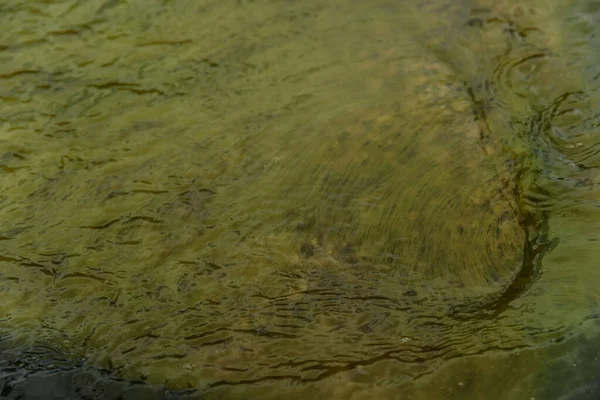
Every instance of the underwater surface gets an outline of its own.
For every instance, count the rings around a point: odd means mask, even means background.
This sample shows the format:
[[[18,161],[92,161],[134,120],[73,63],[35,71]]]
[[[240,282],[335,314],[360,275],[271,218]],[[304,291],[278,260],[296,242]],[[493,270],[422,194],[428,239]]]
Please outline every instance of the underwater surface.
[[[599,399],[600,389],[600,0],[555,0],[228,0],[0,0],[0,398],[249,399]]]

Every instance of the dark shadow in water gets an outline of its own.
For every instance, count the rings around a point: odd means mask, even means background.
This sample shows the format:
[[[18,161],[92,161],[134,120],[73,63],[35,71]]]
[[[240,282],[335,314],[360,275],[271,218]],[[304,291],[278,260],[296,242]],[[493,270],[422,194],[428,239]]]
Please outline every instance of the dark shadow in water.
[[[58,359],[50,359],[46,356],[39,359],[29,352],[1,351],[0,356],[0,399],[41,400],[69,399],[104,400],[187,400],[209,398],[214,398],[209,392],[202,394],[198,390],[172,391],[149,385],[143,381],[120,379],[117,372],[104,369],[96,369],[81,363]],[[544,352],[553,356],[551,364],[537,372],[525,370],[521,371],[529,382],[539,387],[534,398],[548,400],[597,400],[600,396],[600,342],[597,337],[587,338],[580,336],[545,348]],[[496,393],[495,399],[508,398],[501,393]],[[228,399],[220,393],[217,398]]]
[[[41,400],[77,400],[81,399],[90,400],[167,400],[171,399],[184,400],[198,399],[203,398],[195,391],[186,391],[176,392],[149,385],[145,382],[121,379],[112,371],[96,369],[83,364],[62,360],[35,359],[33,355],[12,351],[0,351],[0,399]]]
[[[525,294],[533,285],[539,275],[542,263],[543,256],[554,249],[558,243],[558,238],[550,239],[548,235],[548,212],[528,207],[525,198],[530,189],[525,187],[526,175],[533,175],[538,179],[541,172],[527,167],[523,167],[514,173],[514,177],[512,182],[511,199],[506,202],[510,204],[516,204],[514,211],[518,218],[520,227],[524,234],[523,252],[520,269],[512,278],[508,285],[495,297],[482,304],[460,306],[450,312],[450,316],[455,319],[488,318],[496,318],[506,311],[513,301]],[[486,111],[488,106],[485,100],[478,99],[472,87],[465,83],[466,90],[473,105],[473,112],[475,120],[479,122],[479,133],[482,150],[487,154],[486,144],[490,136],[490,125]],[[556,113],[561,103],[573,93],[566,93],[554,102],[552,108],[552,118]],[[550,196],[549,192],[541,187],[536,187],[536,191],[543,191],[545,196]],[[536,132],[533,126],[530,132]]]

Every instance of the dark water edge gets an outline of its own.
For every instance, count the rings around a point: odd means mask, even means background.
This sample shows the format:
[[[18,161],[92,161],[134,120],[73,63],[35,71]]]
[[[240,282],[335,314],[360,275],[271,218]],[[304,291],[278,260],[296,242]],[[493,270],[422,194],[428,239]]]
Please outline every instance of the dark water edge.
[[[42,349],[43,355],[37,355],[30,349],[25,351],[2,349],[0,353],[0,399],[43,400],[63,399],[68,400],[138,400],[253,399],[263,398],[258,393],[262,392],[261,385],[238,385],[216,391],[197,389],[174,391],[167,388],[150,385],[144,381],[120,378],[117,371],[96,368],[83,361],[75,362],[57,357],[48,357],[52,349]],[[524,400],[600,400],[600,338],[579,335],[559,344],[538,349],[514,353],[501,362],[496,373],[500,373],[496,387],[502,386],[500,381],[522,375],[519,384],[533,389],[524,391],[535,395]],[[512,399],[516,393],[507,388],[508,392],[488,392],[490,387],[484,383],[487,379],[477,366],[490,361],[483,355],[469,359],[459,360],[458,364],[465,363],[474,381],[465,385],[473,387],[470,397],[486,399]],[[551,355],[553,361],[537,371],[526,370],[529,359],[540,357],[542,353],[546,356]],[[427,385],[443,387],[448,379],[447,372],[457,369],[457,365],[449,365],[447,369],[435,375]],[[414,399],[415,394],[427,389],[417,384],[405,391],[398,387],[398,399]],[[286,399],[306,398],[307,392],[288,386]],[[441,400],[462,398],[459,392],[454,391],[442,395],[438,393],[436,398]],[[484,388],[474,388],[483,383]],[[515,366],[521,364],[521,368]]]
[[[0,399],[43,400],[115,400],[119,399],[146,400],[190,400],[203,398],[195,390],[178,392],[150,385],[145,382],[119,378],[116,372],[92,367],[83,362],[76,363],[65,361],[48,360],[43,357],[39,359],[31,354],[10,350],[0,350]]]

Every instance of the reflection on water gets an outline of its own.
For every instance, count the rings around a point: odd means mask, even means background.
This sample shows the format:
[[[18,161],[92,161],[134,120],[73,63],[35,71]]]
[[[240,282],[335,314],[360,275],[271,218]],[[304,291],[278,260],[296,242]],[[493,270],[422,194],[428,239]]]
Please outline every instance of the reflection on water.
[[[0,37],[0,148],[0,291],[0,325],[3,348],[15,355],[4,369],[87,366],[130,381],[142,381],[176,390],[189,389],[208,398],[322,398],[464,398],[468,399],[597,398],[599,361],[590,357],[598,347],[598,256],[600,144],[597,81],[599,3],[592,1],[360,1],[348,0],[290,2],[285,0],[191,1],[23,1],[0,2],[3,33]],[[2,389],[7,396],[16,385],[14,379]]]

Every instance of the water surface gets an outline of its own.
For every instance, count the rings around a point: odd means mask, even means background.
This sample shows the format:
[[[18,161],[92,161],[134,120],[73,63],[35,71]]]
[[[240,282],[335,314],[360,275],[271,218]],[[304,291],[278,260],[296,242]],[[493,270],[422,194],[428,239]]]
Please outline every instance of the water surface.
[[[48,375],[51,371],[87,369],[129,382],[141,382],[203,398],[330,398],[593,399],[599,397],[598,326],[599,193],[598,30],[600,3],[589,1],[351,1],[108,1],[12,1],[0,3],[0,86],[0,292],[0,327],[5,365],[3,395],[13,395],[30,381],[18,371],[43,371],[34,376],[58,376],[72,386],[87,386],[67,373]]]

